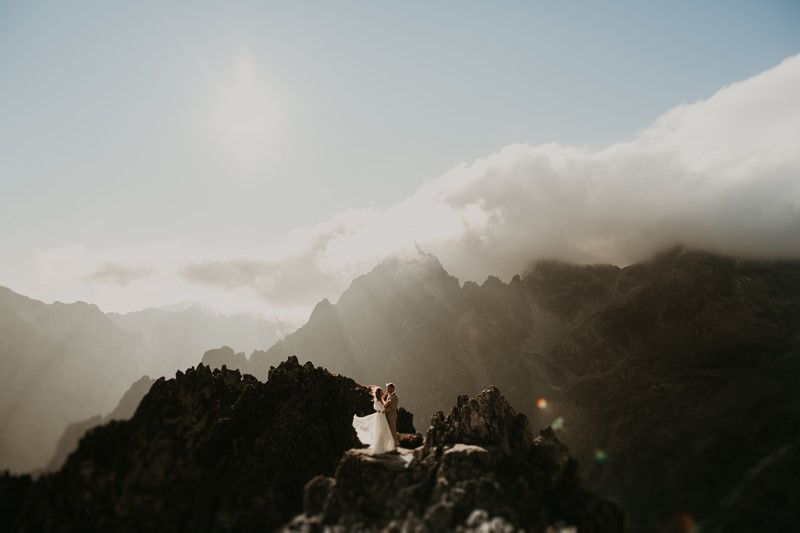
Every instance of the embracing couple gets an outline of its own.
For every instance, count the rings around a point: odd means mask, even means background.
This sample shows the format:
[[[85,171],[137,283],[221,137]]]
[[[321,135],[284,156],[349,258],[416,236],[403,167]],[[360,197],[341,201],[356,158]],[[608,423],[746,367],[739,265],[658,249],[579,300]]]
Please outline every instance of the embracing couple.
[[[353,424],[360,442],[369,445],[369,453],[374,455],[386,453],[395,452],[399,444],[396,430],[398,399],[393,383],[386,383],[387,391],[385,395],[381,387],[373,387],[373,407],[376,412],[363,417],[353,416]]]

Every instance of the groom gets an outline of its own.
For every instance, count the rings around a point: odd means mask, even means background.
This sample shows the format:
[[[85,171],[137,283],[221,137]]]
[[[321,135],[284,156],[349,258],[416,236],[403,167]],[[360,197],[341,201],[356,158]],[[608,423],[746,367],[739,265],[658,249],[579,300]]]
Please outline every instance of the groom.
[[[396,428],[397,420],[398,397],[395,391],[395,387],[393,383],[386,383],[387,392],[384,398],[384,409],[388,424],[390,428],[396,449],[399,444]]]

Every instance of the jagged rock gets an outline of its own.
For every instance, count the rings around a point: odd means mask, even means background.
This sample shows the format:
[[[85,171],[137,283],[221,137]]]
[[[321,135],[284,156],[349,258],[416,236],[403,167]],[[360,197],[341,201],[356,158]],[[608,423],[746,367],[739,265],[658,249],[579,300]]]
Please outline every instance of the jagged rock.
[[[402,407],[398,408],[397,427],[397,431],[400,433],[414,434],[416,430],[414,429],[413,420],[413,414]]]
[[[551,431],[532,439],[526,419],[515,413],[495,387],[471,399],[460,398],[457,406],[429,432],[429,441],[415,451],[371,457],[358,443],[351,424],[353,414],[365,415],[372,410],[369,388],[290,356],[286,362],[270,369],[268,383],[226,368],[213,371],[204,365],[156,381],[129,421],[115,421],[89,431],[60,472],[34,480],[27,476],[0,475],[0,530],[127,531],[225,531],[286,529],[313,530],[318,528],[405,531],[471,530],[505,531],[509,526],[541,529],[560,520],[586,531],[620,531],[620,511],[581,488],[573,461]],[[409,412],[403,417],[409,425],[412,419]]]
[[[252,376],[224,368],[213,371],[204,365],[177,373],[175,379],[157,379],[130,421],[115,421],[90,431],[59,472],[36,479],[6,475],[0,478],[0,531],[62,530],[77,531],[273,530],[303,509],[303,486],[316,475],[332,475],[344,451],[360,446],[351,424],[353,414],[365,415],[373,410],[369,390],[350,379],[292,358],[270,370],[270,380],[264,384]],[[305,502],[314,509],[312,496]]]
[[[470,399],[465,395],[459,396],[456,404],[445,419],[441,411],[432,417],[431,426],[426,436],[426,448],[430,448],[455,443],[461,443],[499,446],[504,452],[508,453],[517,448],[526,449],[531,445],[532,439],[527,417],[514,411],[502,396],[495,386]]]
[[[515,531],[521,528],[540,531],[550,526],[572,525],[583,531],[623,531],[623,515],[613,504],[599,499],[581,487],[574,461],[549,427],[533,440],[525,416],[515,413],[497,389],[493,387],[470,399],[461,396],[448,416],[436,415],[422,447],[396,455],[371,456],[360,450],[350,450],[343,455],[333,478],[316,477],[306,487],[305,512],[286,525],[286,531],[311,531],[319,529],[377,531]]]

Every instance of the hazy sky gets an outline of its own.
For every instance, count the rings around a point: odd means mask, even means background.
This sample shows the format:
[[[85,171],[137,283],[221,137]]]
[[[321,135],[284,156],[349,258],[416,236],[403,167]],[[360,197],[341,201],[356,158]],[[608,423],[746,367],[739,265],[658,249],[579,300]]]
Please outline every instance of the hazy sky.
[[[720,250],[768,255],[783,248],[800,227],[798,59],[781,61],[800,52],[800,4],[791,1],[639,3],[635,2],[364,2],[213,3],[3,2],[0,7],[0,284],[45,301],[86,299],[108,310],[124,311],[187,300],[202,300],[227,311],[250,309],[300,320],[321,297],[336,299],[351,277],[364,272],[383,256],[416,241],[442,258],[446,268],[463,279],[518,272],[533,258],[551,256],[580,261],[627,261],[677,239]],[[724,86],[756,76],[717,94]]]

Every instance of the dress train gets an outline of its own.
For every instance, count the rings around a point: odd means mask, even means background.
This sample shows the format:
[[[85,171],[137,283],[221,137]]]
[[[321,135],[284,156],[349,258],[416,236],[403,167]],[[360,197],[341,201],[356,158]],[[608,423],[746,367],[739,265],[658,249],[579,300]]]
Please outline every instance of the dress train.
[[[376,412],[366,416],[361,417],[354,415],[353,420],[353,425],[360,441],[364,444],[369,445],[368,452],[373,455],[391,452],[395,449],[394,440],[391,433],[386,416],[383,412],[383,406],[379,401],[375,401],[373,405]]]

